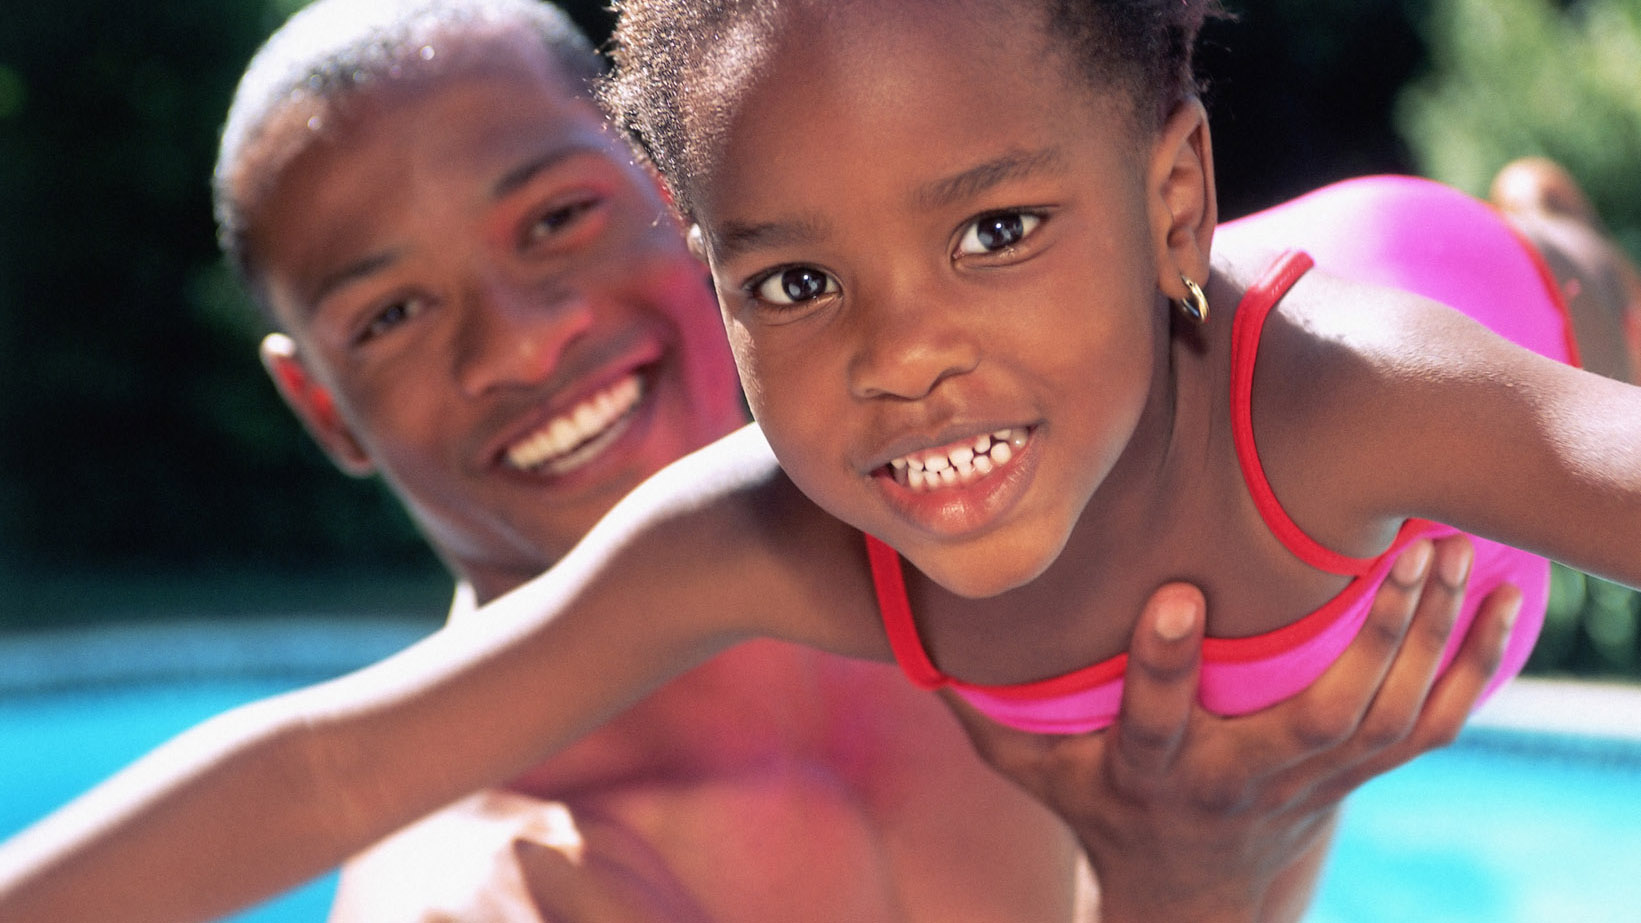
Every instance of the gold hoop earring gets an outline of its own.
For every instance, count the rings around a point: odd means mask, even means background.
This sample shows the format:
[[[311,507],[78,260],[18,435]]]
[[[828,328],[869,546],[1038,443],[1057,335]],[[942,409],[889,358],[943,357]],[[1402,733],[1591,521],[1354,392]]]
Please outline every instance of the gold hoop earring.
[[[1175,302],[1181,313],[1199,325],[1207,323],[1209,316],[1209,303],[1202,288],[1196,283],[1181,273],[1181,281],[1187,288],[1188,296]]]

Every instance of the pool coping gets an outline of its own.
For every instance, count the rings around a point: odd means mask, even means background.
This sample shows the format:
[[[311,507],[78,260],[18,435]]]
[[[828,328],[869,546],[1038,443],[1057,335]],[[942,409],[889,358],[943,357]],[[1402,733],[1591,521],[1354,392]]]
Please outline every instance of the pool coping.
[[[439,623],[425,619],[320,615],[224,620],[182,620],[33,630],[0,635],[0,695],[56,691],[71,688],[172,681],[191,678],[236,676],[288,678],[305,683],[340,675],[390,655],[438,629]]]

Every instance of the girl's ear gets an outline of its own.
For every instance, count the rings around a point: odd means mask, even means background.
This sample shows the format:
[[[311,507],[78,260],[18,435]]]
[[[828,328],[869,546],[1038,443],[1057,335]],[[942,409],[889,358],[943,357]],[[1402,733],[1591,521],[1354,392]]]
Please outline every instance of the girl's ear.
[[[1157,134],[1148,173],[1153,240],[1157,249],[1158,288],[1172,300],[1188,295],[1180,275],[1206,287],[1209,271],[1211,242],[1218,218],[1211,137],[1205,110],[1198,98],[1191,97],[1176,107]]]
[[[283,333],[271,333],[264,338],[259,349],[260,357],[278,392],[314,439],[341,470],[357,478],[375,473],[375,464],[338,412],[332,395],[306,368],[292,339]]]

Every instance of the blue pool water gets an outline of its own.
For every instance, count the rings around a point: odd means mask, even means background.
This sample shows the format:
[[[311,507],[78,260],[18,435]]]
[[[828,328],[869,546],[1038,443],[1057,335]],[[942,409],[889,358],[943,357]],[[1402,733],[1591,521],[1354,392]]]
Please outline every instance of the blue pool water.
[[[1551,920],[1641,921],[1641,750],[1637,736],[1596,738],[1483,726],[1468,730],[1459,743],[1374,781],[1353,797],[1309,923],[1375,923],[1416,920],[1426,923],[1538,923]],[[323,678],[393,649],[422,630],[409,628],[325,647],[333,656],[280,672],[258,662],[252,677],[202,675],[197,666],[186,675],[173,663],[169,679],[101,676],[81,667],[19,677],[19,663],[39,664],[41,652],[12,657],[9,674],[4,644],[0,649],[0,838],[9,835],[179,730],[236,704]],[[288,923],[323,920],[336,882],[329,876],[233,919],[242,923]],[[257,644],[252,659],[265,658],[280,645]]]
[[[173,734],[234,705],[286,690],[296,684],[289,678],[191,680],[159,685],[141,684],[124,687],[10,695],[0,702],[0,791],[7,793],[0,801],[0,837],[7,836],[86,789]],[[328,876],[233,919],[242,923],[289,923],[324,920],[335,885],[334,876]]]

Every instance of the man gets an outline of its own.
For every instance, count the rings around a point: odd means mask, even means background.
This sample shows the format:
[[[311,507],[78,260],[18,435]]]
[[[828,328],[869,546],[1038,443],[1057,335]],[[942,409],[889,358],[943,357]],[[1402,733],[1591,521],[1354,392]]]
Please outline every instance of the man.
[[[397,3],[321,0],[289,21],[249,66],[225,129],[216,185],[225,246],[275,327],[261,353],[280,393],[341,469],[385,478],[461,585],[453,619],[549,568],[623,494],[668,462],[743,423],[736,381],[703,268],[689,256],[657,183],[605,124],[585,91],[600,62],[557,12],[526,0]],[[334,920],[1063,920],[1089,913],[1086,891],[1077,897],[1078,842],[1052,814],[973,758],[958,722],[888,668],[762,641],[735,649],[663,688],[619,719],[500,790],[471,798],[411,828],[348,865]],[[1102,819],[1181,860],[1196,850],[1217,859],[1152,870],[1149,857],[1096,850],[1101,877],[1123,908],[1164,919],[1190,894],[1193,915],[1215,919],[1290,918],[1302,908],[1333,805],[1352,785],[1455,731],[1491,655],[1483,636],[1421,714],[1429,672],[1405,656],[1388,668],[1399,635],[1363,642],[1368,671],[1340,676],[1362,707],[1309,738],[1305,703],[1245,723],[1209,721],[1189,707],[1202,601],[1176,587],[1155,599],[1137,638],[1124,736],[1090,742],[1046,777],[1099,782],[1145,775],[1145,785],[1087,786],[1070,798],[1035,785],[1042,756],[970,720],[978,740],[1074,822],[1085,846]],[[1244,800],[1206,807],[1207,766],[1268,743],[1243,764]],[[1425,676],[1401,695],[1375,695],[1387,671]],[[1436,623],[1459,587],[1446,587],[1419,611],[1418,624]],[[1421,571],[1385,607],[1405,625]],[[1357,724],[1389,711],[1373,737]]]

